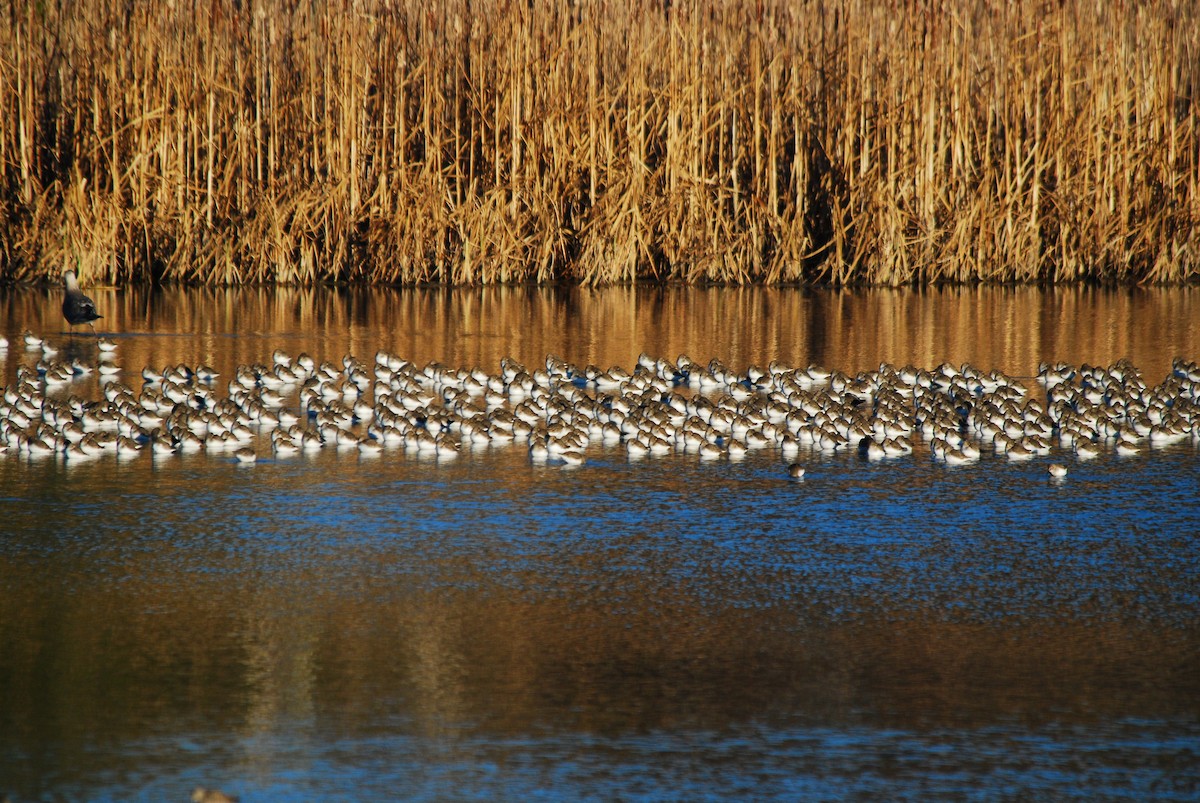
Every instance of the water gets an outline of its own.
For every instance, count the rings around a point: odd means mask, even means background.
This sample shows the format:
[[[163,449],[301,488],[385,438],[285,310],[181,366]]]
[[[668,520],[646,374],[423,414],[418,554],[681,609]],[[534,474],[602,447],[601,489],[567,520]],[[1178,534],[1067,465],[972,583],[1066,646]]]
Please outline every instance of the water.
[[[1019,465],[986,455],[977,465],[947,468],[920,449],[911,457],[869,464],[852,453],[805,457],[806,479],[790,483],[774,449],[707,463],[682,453],[631,461],[621,448],[590,446],[579,468],[534,464],[521,446],[466,450],[453,461],[329,450],[240,466],[228,454],[100,459],[81,465],[0,455],[0,790],[14,800],[185,800],[196,785],[218,787],[245,800],[486,799],[1195,799],[1200,793],[1200,459],[1190,442],[1122,459],[1108,452],[1050,482],[1044,457]],[[534,365],[551,352],[578,364],[633,366],[639,352],[721,359],[738,369],[776,359],[863,371],[884,361],[931,366],[950,360],[1029,377],[1042,359],[1105,364],[1128,356],[1156,383],[1176,356],[1200,356],[1200,294],[1194,290],[999,290],[833,293],[780,290],[598,290],[93,292],[131,385],[143,365],[209,361],[227,378],[234,364],[266,361],[275,347],[333,360],[387,349],[416,360],[495,368],[506,353]],[[4,383],[33,360],[18,338],[29,327],[94,362],[94,343],[62,336],[55,295],[11,290],[0,296]],[[96,399],[100,384],[92,375],[56,392]]]

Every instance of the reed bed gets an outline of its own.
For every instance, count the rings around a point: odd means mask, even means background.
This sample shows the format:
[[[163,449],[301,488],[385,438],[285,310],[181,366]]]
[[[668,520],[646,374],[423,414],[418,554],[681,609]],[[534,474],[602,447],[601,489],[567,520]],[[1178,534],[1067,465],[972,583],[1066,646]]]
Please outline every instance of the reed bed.
[[[634,2],[522,3],[505,0],[376,0],[240,4],[137,0],[9,3],[0,21],[0,278],[30,281],[74,266],[86,280],[113,283],[146,280],[219,284],[345,281],[463,284],[570,280],[596,285],[645,279],[733,283],[917,284],[947,281],[1187,281],[1200,275],[1199,4],[1191,0],[1145,4],[1102,0],[893,2]]]

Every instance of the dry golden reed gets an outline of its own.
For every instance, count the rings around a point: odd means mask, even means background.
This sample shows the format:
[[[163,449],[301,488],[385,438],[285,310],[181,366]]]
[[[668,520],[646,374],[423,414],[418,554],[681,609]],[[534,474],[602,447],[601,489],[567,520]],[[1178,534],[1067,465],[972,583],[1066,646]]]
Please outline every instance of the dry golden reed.
[[[107,0],[8,3],[0,23],[0,278],[26,281],[75,266],[91,282],[175,281],[213,284],[340,281],[476,283],[570,280],[601,284],[639,279],[730,282],[924,283],[942,281],[1185,281],[1200,275],[1200,9],[1194,0],[1142,3],[1083,0],[628,2],[581,0],[577,4],[482,0],[332,0],[328,2]]]

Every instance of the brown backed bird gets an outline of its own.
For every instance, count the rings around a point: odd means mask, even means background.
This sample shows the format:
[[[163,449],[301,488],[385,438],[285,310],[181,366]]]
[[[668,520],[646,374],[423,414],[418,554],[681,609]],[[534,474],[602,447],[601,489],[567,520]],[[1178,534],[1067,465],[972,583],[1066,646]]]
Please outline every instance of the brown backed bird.
[[[68,270],[63,273],[63,278],[65,289],[62,310],[63,316],[71,326],[86,323],[92,328],[93,334],[97,334],[94,327],[93,321],[102,318],[97,312],[94,301],[80,290],[75,271]]]

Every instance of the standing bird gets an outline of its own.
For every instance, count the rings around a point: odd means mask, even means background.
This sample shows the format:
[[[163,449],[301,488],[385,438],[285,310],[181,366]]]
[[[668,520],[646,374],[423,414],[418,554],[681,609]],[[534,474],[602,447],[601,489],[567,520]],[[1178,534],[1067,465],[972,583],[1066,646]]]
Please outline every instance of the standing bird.
[[[62,308],[63,316],[71,326],[86,323],[91,327],[94,335],[98,336],[94,327],[93,321],[102,318],[97,312],[93,300],[81,291],[77,282],[76,273],[72,270],[66,270],[63,275],[65,290]]]

